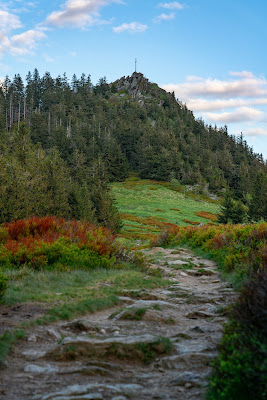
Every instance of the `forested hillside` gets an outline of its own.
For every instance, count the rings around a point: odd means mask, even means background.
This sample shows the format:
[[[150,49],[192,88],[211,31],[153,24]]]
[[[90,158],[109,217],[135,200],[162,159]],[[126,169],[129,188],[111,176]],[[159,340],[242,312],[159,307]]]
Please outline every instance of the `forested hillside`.
[[[12,179],[13,175],[20,180],[26,179],[25,188],[42,186],[51,198],[39,213],[54,213],[81,218],[85,215],[98,214],[98,221],[107,219],[105,215],[100,216],[102,208],[97,210],[99,202],[95,200],[104,191],[108,194],[106,182],[122,180],[128,176],[130,171],[134,171],[144,178],[168,181],[175,179],[183,184],[198,185],[200,193],[207,191],[221,194],[221,189],[230,188],[236,198],[249,205],[254,198],[254,210],[256,198],[267,198],[266,167],[262,156],[253,152],[241,135],[237,138],[227,134],[227,127],[219,128],[208,126],[201,120],[196,120],[192,112],[186,106],[175,99],[174,94],[167,93],[138,73],[110,84],[103,77],[94,87],[89,76],[82,75],[79,79],[74,75],[69,83],[65,74],[54,79],[48,72],[41,78],[36,68],[33,73],[28,72],[25,85],[19,74],[11,81],[7,76],[0,89],[0,129],[2,133],[1,147],[2,179]],[[55,197],[52,181],[55,182],[57,196],[60,196],[60,211],[50,205]],[[266,208],[258,215],[252,215],[257,219],[264,217],[266,213]],[[0,219],[5,220],[12,218],[8,210]],[[1,187],[1,198],[5,197],[7,188]],[[16,190],[25,183],[16,181]],[[29,196],[29,210],[32,206],[33,198]],[[7,159],[12,158],[12,167],[8,165]],[[89,198],[87,206],[80,203]],[[13,168],[14,174],[8,173],[8,168]],[[18,212],[14,217],[25,217]],[[19,202],[19,194],[14,195]],[[35,200],[41,204],[36,194]],[[22,121],[27,122],[21,126]]]

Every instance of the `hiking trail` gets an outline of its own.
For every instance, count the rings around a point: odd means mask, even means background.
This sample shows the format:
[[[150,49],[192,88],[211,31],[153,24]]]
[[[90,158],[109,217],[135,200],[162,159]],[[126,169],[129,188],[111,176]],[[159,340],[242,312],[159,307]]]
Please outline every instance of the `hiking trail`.
[[[216,348],[222,336],[223,324],[226,320],[224,313],[225,307],[233,301],[236,295],[231,287],[220,279],[215,262],[195,256],[190,250],[180,248],[170,249],[156,247],[143,252],[153,260],[150,268],[158,268],[172,282],[169,287],[147,290],[124,290],[117,307],[69,321],[62,321],[49,325],[32,328],[27,334],[26,340],[19,341],[0,371],[1,386],[0,399],[11,400],[126,400],[131,399],[152,400],[202,399],[207,387],[208,377],[211,372],[210,363],[216,355]]]

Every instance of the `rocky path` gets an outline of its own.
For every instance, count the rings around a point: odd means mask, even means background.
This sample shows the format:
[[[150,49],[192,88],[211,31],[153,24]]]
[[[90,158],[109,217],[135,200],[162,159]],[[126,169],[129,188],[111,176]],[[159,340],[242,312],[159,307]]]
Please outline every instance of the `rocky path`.
[[[151,268],[160,267],[172,283],[169,287],[150,291],[123,291],[120,307],[102,312],[69,322],[61,322],[49,327],[36,328],[27,339],[19,344],[0,373],[1,382],[0,399],[11,400],[22,400],[26,399],[41,400],[125,400],[129,399],[148,400],[203,399],[210,370],[209,364],[216,355],[216,347],[222,335],[222,325],[225,320],[224,311],[225,306],[233,301],[234,291],[220,280],[213,262],[195,257],[190,251],[182,249],[173,249],[153,248],[148,252],[154,262]]]

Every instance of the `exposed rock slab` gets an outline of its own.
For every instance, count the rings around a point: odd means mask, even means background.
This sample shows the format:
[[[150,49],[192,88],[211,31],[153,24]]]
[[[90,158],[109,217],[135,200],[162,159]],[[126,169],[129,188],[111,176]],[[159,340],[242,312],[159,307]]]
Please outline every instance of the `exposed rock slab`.
[[[167,350],[161,338],[148,334],[144,335],[122,336],[99,339],[95,338],[87,338],[83,336],[79,336],[75,338],[71,337],[66,338],[57,346],[48,352],[44,357],[60,361],[81,359],[90,359],[94,358],[99,359],[106,359],[110,358],[127,359],[130,361],[144,361],[146,354],[143,352],[153,352],[157,354],[163,354],[167,352]]]

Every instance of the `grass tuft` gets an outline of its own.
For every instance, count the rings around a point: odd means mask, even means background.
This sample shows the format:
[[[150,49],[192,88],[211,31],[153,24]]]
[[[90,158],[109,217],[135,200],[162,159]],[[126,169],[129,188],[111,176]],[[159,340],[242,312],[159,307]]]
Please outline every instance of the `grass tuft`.
[[[19,339],[23,339],[26,335],[24,330],[19,329],[15,329],[15,330],[6,331],[0,338],[0,365],[2,364],[11,350],[13,346]]]

